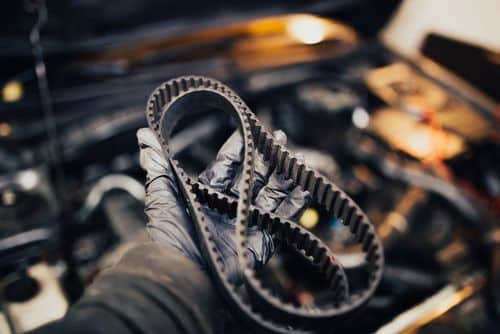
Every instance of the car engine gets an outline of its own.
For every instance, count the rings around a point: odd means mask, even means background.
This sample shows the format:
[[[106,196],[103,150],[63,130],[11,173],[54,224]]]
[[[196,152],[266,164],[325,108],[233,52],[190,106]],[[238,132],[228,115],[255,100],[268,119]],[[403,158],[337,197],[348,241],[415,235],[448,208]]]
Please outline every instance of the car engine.
[[[488,46],[436,28],[427,30],[414,53],[400,46],[397,34],[425,13],[448,16],[428,1],[420,2],[419,13],[412,12],[417,1],[327,1],[227,2],[101,1],[6,1],[1,6],[0,60],[3,69],[0,75],[0,333],[23,333],[63,316],[94,278],[136,243],[146,239],[144,207],[144,172],[140,169],[136,130],[148,126],[144,111],[151,92],[164,81],[183,75],[210,76],[225,83],[240,95],[268,130],[282,129],[288,136],[288,147],[303,156],[307,164],[343,189],[369,217],[383,246],[385,265],[379,286],[357,320],[348,325],[351,333],[498,333],[500,329],[500,89],[500,45]],[[225,113],[198,112],[184,118],[169,143],[189,173],[200,173],[237,125]],[[364,260],[347,227],[328,216],[323,208],[311,204],[296,223],[318,236],[336,255],[346,271],[355,273]],[[277,290],[298,305],[306,305],[315,293],[315,286],[294,278],[307,276],[306,264],[279,250],[262,272],[263,281],[278,282]],[[484,10],[500,7],[485,0],[475,6]],[[497,34],[484,28],[480,34]]]

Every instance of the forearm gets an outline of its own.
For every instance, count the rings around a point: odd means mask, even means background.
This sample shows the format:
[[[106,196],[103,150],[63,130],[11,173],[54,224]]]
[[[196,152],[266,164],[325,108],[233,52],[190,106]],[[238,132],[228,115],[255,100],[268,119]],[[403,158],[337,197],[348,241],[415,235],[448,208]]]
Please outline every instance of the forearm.
[[[102,273],[88,289],[83,298],[74,305],[63,320],[36,330],[33,334],[39,334],[60,332],[71,333],[132,333],[137,334],[174,333],[202,333],[219,332],[220,328],[215,328],[224,316],[221,305],[207,274],[191,261],[177,252],[152,243],[148,243],[137,247],[126,253],[116,266]]]

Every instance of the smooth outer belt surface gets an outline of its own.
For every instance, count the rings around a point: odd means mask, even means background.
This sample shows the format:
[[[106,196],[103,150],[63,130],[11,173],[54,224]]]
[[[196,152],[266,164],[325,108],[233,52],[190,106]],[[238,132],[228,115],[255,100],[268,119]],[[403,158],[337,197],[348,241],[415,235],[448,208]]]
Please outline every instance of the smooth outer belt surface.
[[[298,160],[285,148],[275,143],[272,135],[266,132],[255,116],[241,99],[231,89],[219,82],[210,78],[190,76],[177,78],[164,83],[153,92],[149,99],[146,112],[149,126],[157,135],[165,155],[171,165],[198,234],[201,249],[211,271],[211,276],[235,315],[246,322],[260,333],[310,333],[334,330],[334,324],[365,304],[373,294],[381,278],[383,266],[383,250],[374,228],[360,208],[338,187]],[[349,293],[348,282],[344,271],[327,246],[318,238],[297,224],[255,207],[251,205],[255,156],[255,149],[262,154],[266,163],[281,175],[311,194],[312,200],[323,207],[330,215],[341,219],[362,246],[366,260],[367,276],[365,285],[353,293]],[[242,177],[238,187],[239,198],[219,193],[189,177],[172,156],[168,144],[172,130],[181,117],[192,111],[208,111],[216,109],[226,112],[239,122],[243,141]],[[326,281],[332,292],[332,301],[326,305],[300,306],[284,301],[263,286],[251,264],[247,248],[246,228],[255,225],[269,232],[275,238],[293,247],[298,255],[306,259]],[[204,205],[235,218],[238,258],[246,288],[244,293],[228,278],[223,261],[215,246],[214,238],[209,229],[201,208]]]

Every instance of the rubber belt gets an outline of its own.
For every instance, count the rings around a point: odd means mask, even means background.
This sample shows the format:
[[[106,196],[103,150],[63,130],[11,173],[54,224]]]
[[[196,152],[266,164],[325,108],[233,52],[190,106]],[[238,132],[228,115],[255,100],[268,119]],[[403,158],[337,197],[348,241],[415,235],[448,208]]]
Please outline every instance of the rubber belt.
[[[313,333],[334,330],[335,322],[345,319],[356,310],[365,305],[373,294],[381,278],[384,260],[382,245],[365,213],[346,194],[330,181],[298,160],[289,150],[275,143],[272,135],[264,129],[256,117],[236,93],[220,82],[209,78],[194,76],[176,78],[161,85],[150,96],[146,112],[149,126],[156,134],[177,179],[178,184],[194,223],[202,251],[210,269],[212,278],[234,314],[260,333]],[[260,152],[268,166],[310,193],[313,201],[323,207],[328,214],[342,220],[361,245],[366,259],[367,276],[364,286],[353,293],[349,293],[348,281],[345,272],[330,250],[320,239],[298,224],[257,208],[251,204],[255,158],[255,151]],[[238,198],[217,192],[187,175],[171,154],[168,143],[174,126],[181,117],[192,111],[210,111],[215,109],[221,110],[234,117],[239,123],[243,139],[242,179],[239,185]],[[293,247],[298,255],[306,259],[326,281],[332,294],[332,300],[322,305],[298,305],[285,301],[263,285],[252,266],[247,249],[247,228],[255,225],[271,234],[274,238]],[[209,229],[202,211],[202,205],[236,218],[237,249],[239,263],[242,269],[246,289],[241,289],[227,277],[223,261],[215,246],[214,237]]]

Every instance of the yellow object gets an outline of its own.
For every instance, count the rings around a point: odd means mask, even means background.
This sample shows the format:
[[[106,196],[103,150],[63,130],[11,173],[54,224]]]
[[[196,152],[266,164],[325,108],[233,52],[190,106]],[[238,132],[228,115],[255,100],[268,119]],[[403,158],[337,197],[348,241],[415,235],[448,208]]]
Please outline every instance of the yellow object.
[[[288,24],[287,29],[290,35],[294,37],[304,44],[316,44],[321,42],[325,39],[327,32],[327,25],[322,21],[314,17],[304,16],[298,16],[291,19]]]
[[[12,131],[12,126],[8,123],[0,123],[0,137],[7,137],[11,135]]]
[[[307,208],[303,214],[300,219],[300,224],[306,228],[308,229],[312,229],[313,228],[318,224],[319,220],[319,214],[316,209],[311,208]]]
[[[370,127],[372,131],[385,140],[392,146],[410,155],[423,160],[431,160],[436,157],[445,159],[449,159],[461,153],[465,150],[466,145],[463,138],[452,132],[434,128],[427,124],[420,122],[409,113],[393,108],[384,107],[376,110],[371,119]]]
[[[415,121],[424,122],[447,129],[469,141],[479,141],[492,134],[493,128],[488,121],[460,100],[452,96],[436,84],[418,73],[409,66],[401,63],[396,63],[369,71],[365,77],[365,81],[372,92],[393,108],[402,110],[412,115]],[[417,155],[428,155],[428,143],[422,142],[418,134],[418,138],[411,139],[416,147]]]
[[[3,87],[2,92],[2,98],[4,102],[9,103],[15,102],[22,98],[24,91],[23,93],[23,88],[22,84],[18,81],[10,81]]]

